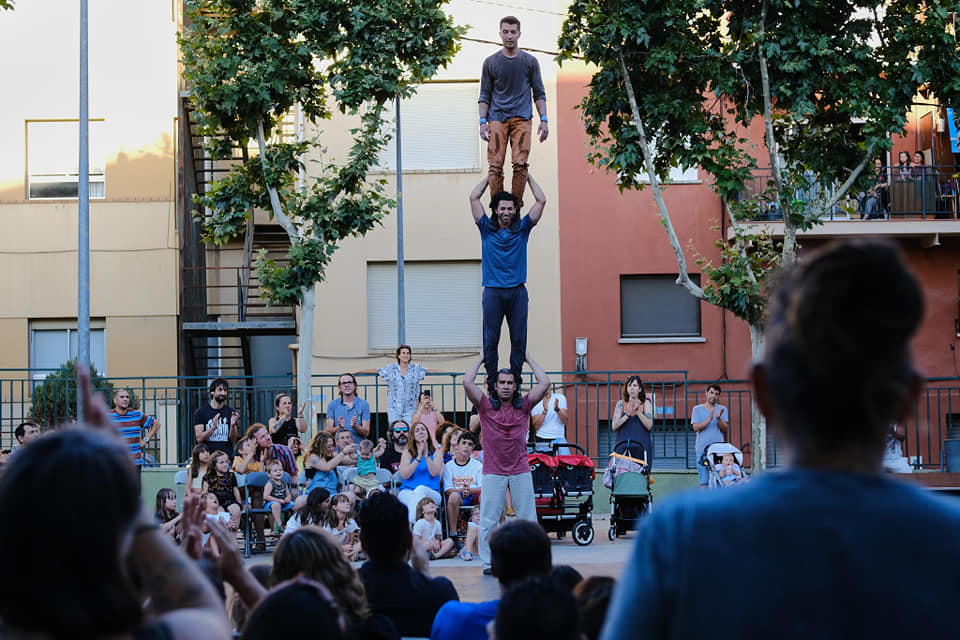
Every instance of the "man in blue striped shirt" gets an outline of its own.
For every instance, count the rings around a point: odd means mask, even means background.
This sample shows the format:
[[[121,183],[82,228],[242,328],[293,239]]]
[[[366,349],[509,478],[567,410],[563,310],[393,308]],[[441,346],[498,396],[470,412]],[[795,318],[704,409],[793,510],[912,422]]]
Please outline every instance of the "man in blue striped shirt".
[[[128,445],[130,453],[139,469],[142,465],[143,450],[159,429],[161,425],[153,416],[144,415],[140,410],[130,409],[131,395],[127,389],[120,388],[115,391],[113,398],[113,409],[110,415],[120,430]],[[146,435],[142,434],[144,429],[147,429]]]

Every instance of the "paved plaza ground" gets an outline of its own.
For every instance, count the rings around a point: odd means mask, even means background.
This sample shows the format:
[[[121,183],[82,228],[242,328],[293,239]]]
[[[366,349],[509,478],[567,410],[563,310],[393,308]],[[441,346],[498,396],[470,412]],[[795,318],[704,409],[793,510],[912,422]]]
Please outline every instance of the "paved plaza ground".
[[[551,533],[551,548],[554,565],[564,564],[572,566],[585,576],[609,576],[619,578],[632,550],[635,532],[629,532],[626,537],[610,542],[608,538],[609,516],[595,514],[593,521],[595,533],[594,541],[588,546],[578,546],[573,542],[569,533],[560,541]],[[469,563],[456,558],[431,562],[432,576],[445,576],[454,583],[462,601],[483,601],[499,598],[499,585],[495,578],[482,575],[482,565],[478,557]]]

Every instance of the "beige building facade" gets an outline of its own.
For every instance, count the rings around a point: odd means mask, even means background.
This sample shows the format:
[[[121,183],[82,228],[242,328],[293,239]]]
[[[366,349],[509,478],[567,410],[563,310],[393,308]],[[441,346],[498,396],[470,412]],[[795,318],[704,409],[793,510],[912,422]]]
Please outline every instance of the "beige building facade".
[[[110,378],[177,375],[178,266],[175,209],[176,26],[170,3],[133,3],[117,0],[89,3],[89,36],[91,360]],[[4,275],[0,290],[0,369],[54,368],[76,355],[78,231],[79,4],[65,0],[40,3],[18,3],[13,11],[0,13],[0,70],[5,96],[0,122],[4,140],[0,153],[0,267]],[[19,385],[7,383],[2,388],[4,447],[23,406]],[[0,376],[7,380],[26,377],[26,371],[3,371]]]
[[[471,26],[454,62],[401,106],[403,239],[405,259],[406,341],[412,347],[415,361],[438,371],[463,372],[482,350],[480,236],[470,214],[468,195],[487,172],[486,145],[479,137],[477,103],[483,58],[499,50],[498,19],[509,12],[521,20],[520,46],[537,57],[545,86],[551,131],[545,143],[533,142],[528,169],[547,194],[547,206],[540,222],[531,233],[528,247],[529,351],[546,370],[560,369],[560,285],[558,265],[558,238],[556,94],[557,67],[552,56],[564,11],[560,2],[527,2],[524,9],[510,9],[457,0],[447,6],[457,23]],[[362,238],[347,239],[335,254],[324,281],[318,288],[313,357],[315,375],[368,369],[393,362],[397,339],[397,292],[396,277],[398,216],[393,211],[379,227]],[[387,193],[396,198],[395,140],[381,159]],[[509,366],[509,332],[504,324],[500,345],[500,366]],[[534,200],[528,190],[521,215]],[[506,183],[510,182],[509,154],[505,163]],[[324,133],[336,130],[336,124],[324,123]]]

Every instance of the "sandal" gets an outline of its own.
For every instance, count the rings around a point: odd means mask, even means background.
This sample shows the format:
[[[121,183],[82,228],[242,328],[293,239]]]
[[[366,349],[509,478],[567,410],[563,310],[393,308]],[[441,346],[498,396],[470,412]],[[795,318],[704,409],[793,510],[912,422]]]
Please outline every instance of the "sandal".
[[[464,561],[473,561],[473,555],[469,551],[464,548],[459,553],[460,558]]]
[[[516,512],[512,506],[507,506],[505,510],[505,512],[508,517],[512,517],[516,516]]]

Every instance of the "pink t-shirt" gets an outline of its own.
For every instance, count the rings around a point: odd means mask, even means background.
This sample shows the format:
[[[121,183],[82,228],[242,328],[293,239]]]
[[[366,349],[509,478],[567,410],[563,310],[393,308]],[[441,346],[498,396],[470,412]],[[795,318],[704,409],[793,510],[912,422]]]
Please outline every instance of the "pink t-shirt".
[[[478,414],[480,418],[483,447],[483,474],[514,475],[530,472],[526,446],[526,440],[532,406],[528,395],[524,395],[521,409],[514,408],[510,402],[504,402],[499,410],[494,411],[487,395],[483,397],[478,408]]]

